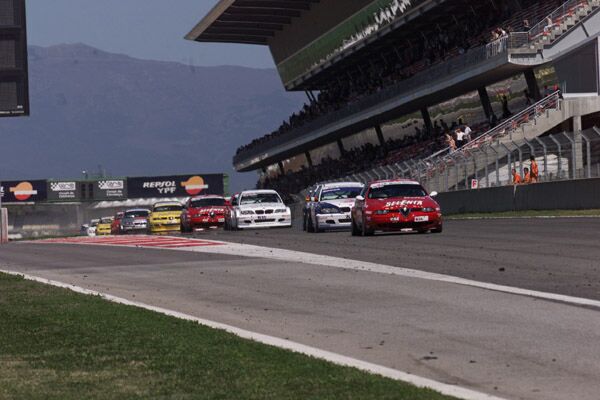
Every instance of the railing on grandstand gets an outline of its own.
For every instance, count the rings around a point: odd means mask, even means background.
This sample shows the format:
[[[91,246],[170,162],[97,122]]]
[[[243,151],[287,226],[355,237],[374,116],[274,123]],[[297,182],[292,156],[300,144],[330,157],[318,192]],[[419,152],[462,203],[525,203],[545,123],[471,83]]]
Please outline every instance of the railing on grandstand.
[[[561,92],[558,90],[515,115],[507,119],[488,131],[478,136],[453,152],[451,148],[447,147],[426,158],[425,161],[435,163],[438,158],[448,158],[449,155],[454,154],[455,156],[460,153],[480,146],[483,144],[491,142],[507,135],[512,135],[513,132],[524,124],[533,121],[545,112],[543,111],[560,108],[560,102]]]
[[[560,25],[565,17],[569,17],[579,11],[580,7],[591,6],[591,2],[587,0],[569,0],[564,3],[544,19],[532,27],[528,33],[529,35],[529,40],[532,41],[542,36],[550,34],[551,31],[555,26]],[[550,18],[553,24],[548,24],[548,18]]]

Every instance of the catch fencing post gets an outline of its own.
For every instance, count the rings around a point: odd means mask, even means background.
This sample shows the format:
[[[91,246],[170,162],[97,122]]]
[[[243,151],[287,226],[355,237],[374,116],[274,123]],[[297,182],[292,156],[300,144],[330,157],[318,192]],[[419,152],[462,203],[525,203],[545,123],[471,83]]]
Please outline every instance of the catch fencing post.
[[[495,159],[495,163],[496,181],[496,185],[499,186],[500,186],[500,181],[499,162],[499,154],[497,150],[491,145],[487,146],[494,152],[496,156]]]
[[[560,133],[570,142],[571,146],[571,154],[572,160],[570,166],[572,170],[571,172],[571,176],[572,180],[577,178],[577,165],[576,160],[577,156],[576,145],[575,140],[569,137],[566,132],[565,133],[564,131]]]
[[[591,150],[590,145],[591,147],[591,142],[584,132],[583,133],[582,131],[581,136],[586,143],[586,162],[587,160],[586,176],[587,178],[591,178]]]
[[[547,150],[547,146],[543,141],[538,138],[540,137],[535,137],[535,140],[541,145],[543,149],[544,159],[544,177],[547,178],[548,174],[548,169]]]
[[[510,178],[510,177],[512,173],[513,166],[512,165],[512,150],[507,147],[504,143],[500,144],[506,149],[507,153],[508,168],[508,172],[509,182],[511,181]]]
[[[559,141],[555,138],[553,134],[548,135],[554,142],[557,146],[558,152],[558,158],[557,156],[558,164],[558,171],[557,171],[559,179],[562,179],[562,147]]]
[[[514,141],[511,140],[511,143],[515,146],[517,151],[518,151],[519,156],[519,160],[520,170],[521,175],[523,175],[523,167],[522,152],[521,147],[517,145]]]

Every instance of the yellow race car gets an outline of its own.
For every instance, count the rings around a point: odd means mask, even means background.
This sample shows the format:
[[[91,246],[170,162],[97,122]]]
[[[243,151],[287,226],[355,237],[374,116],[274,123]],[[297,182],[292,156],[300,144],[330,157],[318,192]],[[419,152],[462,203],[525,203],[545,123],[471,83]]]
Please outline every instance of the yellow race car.
[[[183,205],[177,202],[159,202],[154,205],[148,220],[149,228],[148,227],[150,233],[156,233],[179,232],[181,227],[181,216]]]
[[[113,217],[105,217],[100,219],[96,228],[96,235],[99,236],[103,236],[110,235],[111,233],[111,227],[113,219]]]

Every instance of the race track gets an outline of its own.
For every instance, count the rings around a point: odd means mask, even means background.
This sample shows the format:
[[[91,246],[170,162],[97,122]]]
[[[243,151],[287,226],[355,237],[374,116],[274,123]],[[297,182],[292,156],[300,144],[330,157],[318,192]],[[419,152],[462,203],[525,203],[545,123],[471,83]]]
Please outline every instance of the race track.
[[[598,245],[599,219],[584,219],[559,219],[448,221],[442,235],[401,234],[362,238],[343,233],[306,234],[297,229],[244,232],[209,231],[195,234],[196,238],[262,246],[248,258],[240,254],[240,245],[223,245],[157,249],[49,243],[13,243],[0,249],[0,269],[23,272],[170,309],[308,345],[440,381],[511,399],[597,399],[600,392],[600,308],[486,289],[431,279],[359,270],[350,262],[332,267],[339,258],[439,273],[478,281],[590,299],[600,300],[600,249]],[[282,261],[280,249],[301,251],[293,261]],[[326,258],[303,259],[305,253],[337,257],[332,263]]]

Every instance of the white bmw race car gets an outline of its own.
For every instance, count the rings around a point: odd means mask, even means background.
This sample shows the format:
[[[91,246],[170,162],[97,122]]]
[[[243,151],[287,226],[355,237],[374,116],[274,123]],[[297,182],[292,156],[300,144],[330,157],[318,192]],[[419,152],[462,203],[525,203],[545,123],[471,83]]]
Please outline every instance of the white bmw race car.
[[[341,182],[337,183],[322,184],[318,186],[311,200],[306,217],[306,230],[309,232],[321,232],[325,230],[351,229],[351,209],[354,205],[356,197],[360,194],[364,187],[363,183],[357,182]]]
[[[277,227],[291,227],[292,223],[291,212],[290,208],[286,206],[277,192],[273,190],[253,190],[240,193],[236,198],[229,215],[229,219],[226,223],[227,228],[232,229],[264,228]]]

